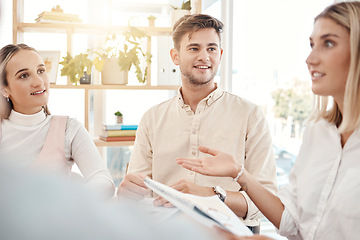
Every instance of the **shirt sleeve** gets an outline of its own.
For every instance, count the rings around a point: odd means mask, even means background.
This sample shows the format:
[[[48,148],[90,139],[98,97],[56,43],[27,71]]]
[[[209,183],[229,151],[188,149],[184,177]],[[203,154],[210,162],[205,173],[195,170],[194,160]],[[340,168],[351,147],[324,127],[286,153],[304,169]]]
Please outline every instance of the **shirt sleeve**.
[[[101,197],[108,198],[112,197],[114,195],[115,189],[114,183],[109,171],[107,168],[106,163],[102,158],[99,153],[91,137],[88,132],[82,124],[75,119],[69,118],[67,123],[66,134],[66,140],[70,149],[71,159],[76,163],[82,174],[85,180],[87,186],[91,189],[99,193]]]
[[[297,228],[298,229],[290,213],[286,207],[285,207],[284,211],[282,215],[280,224],[279,229],[277,232],[281,235],[283,236],[287,236],[287,239],[294,240],[299,240],[303,239],[299,236],[298,232]]]
[[[280,235],[288,237],[289,236],[296,236],[298,231],[297,230],[296,222],[297,222],[294,217],[296,216],[296,205],[295,207],[296,199],[296,187],[295,189],[296,183],[295,185],[296,180],[294,174],[291,174],[289,180],[289,184],[286,186],[282,187],[279,196],[280,199],[284,205],[284,212],[283,212],[278,232]]]
[[[303,239],[299,235],[298,226],[300,221],[299,217],[297,202],[298,202],[297,178],[300,169],[303,169],[302,162],[304,162],[300,159],[304,159],[303,152],[307,152],[307,139],[309,135],[309,128],[307,127],[304,132],[303,137],[303,141],[294,165],[290,173],[289,180],[289,184],[281,188],[279,192],[279,197],[285,208],[283,213],[278,231],[280,235],[285,236],[289,239]]]
[[[248,121],[248,128],[245,143],[245,156],[244,165],[248,172],[254,176],[259,181],[261,185],[274,194],[277,194],[278,190],[276,178],[276,164],[274,159],[274,155],[271,136],[267,122],[260,108],[256,106],[249,116]],[[245,198],[247,203],[248,209],[247,215],[244,219],[244,222],[259,219],[263,216],[261,213],[245,192],[241,191]]]
[[[152,163],[153,153],[152,148],[150,142],[150,138],[151,138],[149,130],[149,112],[145,113],[138,126],[136,133],[136,137],[133,150],[129,162],[128,173],[141,173],[148,176],[152,179]]]

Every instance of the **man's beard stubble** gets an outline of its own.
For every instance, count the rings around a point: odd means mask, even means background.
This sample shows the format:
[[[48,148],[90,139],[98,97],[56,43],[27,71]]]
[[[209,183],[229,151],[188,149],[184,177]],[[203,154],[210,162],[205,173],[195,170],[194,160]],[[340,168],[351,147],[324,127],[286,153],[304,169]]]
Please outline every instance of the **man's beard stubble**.
[[[182,71],[181,67],[180,70],[180,71],[185,78],[188,82],[195,86],[202,86],[207,84],[213,80],[216,74],[216,72],[215,72],[205,81],[200,81],[195,78],[192,74],[186,71]]]

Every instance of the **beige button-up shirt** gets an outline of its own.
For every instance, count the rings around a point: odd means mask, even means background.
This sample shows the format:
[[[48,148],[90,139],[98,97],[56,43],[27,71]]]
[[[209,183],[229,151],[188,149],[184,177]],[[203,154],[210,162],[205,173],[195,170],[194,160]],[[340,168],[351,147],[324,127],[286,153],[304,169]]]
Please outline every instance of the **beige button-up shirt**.
[[[139,124],[133,151],[130,160],[128,172],[145,174],[162,183],[170,185],[180,180],[184,179],[201,186],[210,187],[218,185],[229,191],[239,191],[240,185],[229,177],[217,177],[205,176],[186,169],[177,164],[175,160],[177,157],[198,158],[206,157],[204,153],[199,152],[198,147],[202,145],[233,154],[240,163],[244,164],[246,169],[257,178],[262,185],[272,192],[277,192],[276,179],[276,168],[273,153],[271,136],[264,115],[258,106],[239,97],[224,91],[219,87],[200,101],[194,114],[189,105],[184,104],[180,89],[176,97],[150,108],[144,115]],[[244,191],[242,193],[246,199],[248,206],[248,213],[245,220],[253,224],[262,216]]]

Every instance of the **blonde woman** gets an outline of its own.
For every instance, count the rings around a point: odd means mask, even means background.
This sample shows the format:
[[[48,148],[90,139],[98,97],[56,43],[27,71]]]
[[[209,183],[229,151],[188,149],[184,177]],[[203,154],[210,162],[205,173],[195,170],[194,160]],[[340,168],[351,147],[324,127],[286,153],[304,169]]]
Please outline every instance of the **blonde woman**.
[[[204,147],[200,147],[200,151],[212,155],[213,157],[198,159],[189,159],[181,158],[177,159],[177,163],[188,169],[205,175],[233,177],[267,218],[279,229],[279,233],[289,239],[358,239],[360,235],[360,209],[358,203],[360,196],[360,101],[360,2],[343,2],[329,6],[315,18],[314,29],[310,37],[310,43],[312,50],[306,61],[312,80],[312,90],[318,99],[315,111],[305,131],[302,146],[290,177],[289,185],[280,191],[279,197],[272,194],[260,185],[243,167],[238,165],[232,155]],[[332,97],[332,104],[328,103]],[[229,239],[236,239],[233,235]],[[263,239],[261,235],[256,239]]]
[[[0,49],[0,80],[1,100],[5,102],[0,120],[0,150],[2,163],[6,162],[14,167],[25,169],[43,170],[49,173],[61,176],[70,179],[72,165],[76,163],[83,175],[88,187],[95,190],[104,198],[113,197],[115,189],[114,184],[106,165],[99,154],[89,134],[80,122],[66,116],[51,116],[47,106],[50,87],[45,65],[41,57],[36,50],[24,44],[10,44]]]

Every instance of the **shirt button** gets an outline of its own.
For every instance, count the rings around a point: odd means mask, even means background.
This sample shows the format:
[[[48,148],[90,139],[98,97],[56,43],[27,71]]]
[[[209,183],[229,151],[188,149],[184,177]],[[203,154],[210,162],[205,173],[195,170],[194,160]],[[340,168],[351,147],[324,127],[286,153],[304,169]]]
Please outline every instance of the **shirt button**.
[[[190,171],[190,175],[193,175],[195,173],[192,171]]]
[[[195,150],[194,152],[193,150],[192,155],[194,155],[195,157],[196,153]]]
[[[196,131],[192,131],[192,134],[196,134],[197,132]]]

